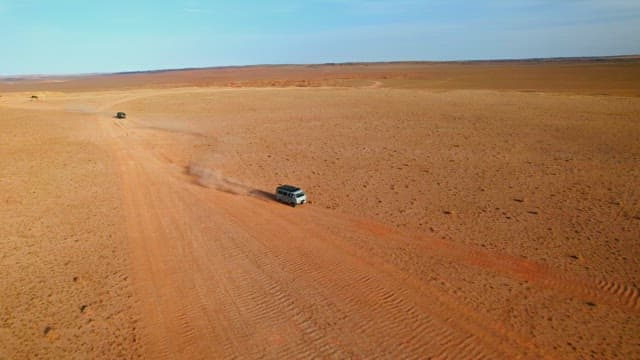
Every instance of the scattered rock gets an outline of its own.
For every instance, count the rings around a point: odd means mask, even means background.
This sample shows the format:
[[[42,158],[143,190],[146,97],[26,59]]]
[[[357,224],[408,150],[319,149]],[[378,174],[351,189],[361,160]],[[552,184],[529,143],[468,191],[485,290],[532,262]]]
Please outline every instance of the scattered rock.
[[[574,254],[575,255],[569,255],[569,257],[575,260],[578,260],[579,258],[579,256]]]
[[[513,201],[523,203],[525,200],[525,198],[514,198]]]
[[[532,210],[528,211],[529,214],[537,215],[538,213],[538,211]]]
[[[452,215],[454,212],[451,210],[446,210],[442,212],[447,215]]]
[[[597,305],[593,302],[590,301],[586,302],[586,306],[587,305],[590,307],[594,307]]]
[[[89,305],[84,304],[86,305],[81,305],[80,308],[80,312],[83,313],[84,313],[88,306]]]
[[[47,325],[43,330],[43,334],[46,336],[48,335],[53,328],[51,326]]]

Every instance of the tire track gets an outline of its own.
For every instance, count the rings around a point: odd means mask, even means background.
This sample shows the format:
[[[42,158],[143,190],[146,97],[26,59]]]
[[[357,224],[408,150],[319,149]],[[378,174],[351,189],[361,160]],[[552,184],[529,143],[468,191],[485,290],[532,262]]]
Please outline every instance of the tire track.
[[[148,220],[148,216],[144,216],[136,219],[135,224],[131,223],[128,224],[130,238],[139,246],[142,244],[143,248],[138,247],[136,259],[143,262],[133,265],[139,269],[133,273],[137,276],[136,282],[143,285],[153,283],[153,278],[145,276],[140,276],[140,274],[146,274],[145,270],[159,265],[153,265],[153,256],[152,249],[145,246],[144,242],[140,241],[144,237],[149,236],[154,234],[154,228]],[[151,355],[158,358],[170,358],[169,340],[165,333],[159,333],[152,328],[149,324],[163,323],[167,321],[162,311],[147,310],[142,312],[149,316],[143,324],[146,326],[145,335],[149,337],[144,345],[146,350]],[[123,181],[125,190],[128,189],[131,183],[139,182],[135,177],[139,169],[135,169],[136,165],[130,158],[125,158],[120,161],[122,175],[127,174]],[[137,289],[140,299],[145,299],[144,303],[146,308],[157,309],[159,304],[155,301],[160,297],[154,286],[139,286]],[[128,214],[138,214],[137,204],[144,203],[144,198],[148,197],[144,188],[142,191],[132,191],[130,198],[125,199],[125,209]],[[127,153],[115,145],[115,149],[114,153],[121,157]],[[147,209],[152,214],[155,209]],[[148,346],[150,342],[154,346]]]
[[[193,353],[213,353],[210,348],[196,348],[197,329],[193,327],[195,312],[194,307],[202,303],[177,302],[170,303],[172,293],[194,293],[195,285],[191,282],[186,283],[174,280],[182,276],[172,257],[183,255],[185,250],[170,247],[165,249],[161,246],[171,245],[165,241],[167,233],[173,238],[185,238],[184,234],[180,232],[180,227],[170,226],[176,223],[176,211],[160,211],[175,208],[176,200],[156,196],[161,188],[153,178],[147,175],[148,168],[152,162],[147,158],[140,159],[140,153],[136,156],[117,139],[118,133],[113,133],[115,153],[120,155],[124,186],[130,196],[126,200],[130,236],[137,250],[135,255],[138,290],[144,306],[147,350],[152,357],[171,358],[176,354]],[[180,333],[179,337],[170,336],[171,332]],[[181,273],[190,273],[189,269],[184,269]],[[174,330],[166,331],[163,326]],[[183,276],[182,280],[190,278]]]

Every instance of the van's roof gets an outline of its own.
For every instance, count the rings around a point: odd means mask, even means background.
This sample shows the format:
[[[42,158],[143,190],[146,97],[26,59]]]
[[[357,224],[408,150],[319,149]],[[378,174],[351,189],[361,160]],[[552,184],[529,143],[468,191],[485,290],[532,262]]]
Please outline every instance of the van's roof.
[[[294,192],[300,191],[301,189],[297,187],[290,185],[282,185],[277,187],[277,188],[285,191]]]

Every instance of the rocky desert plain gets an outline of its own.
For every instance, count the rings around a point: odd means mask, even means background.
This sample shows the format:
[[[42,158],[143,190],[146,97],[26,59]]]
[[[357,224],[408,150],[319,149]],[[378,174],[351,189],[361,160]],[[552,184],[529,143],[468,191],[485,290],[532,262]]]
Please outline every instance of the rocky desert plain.
[[[0,85],[0,359],[255,359],[323,358],[388,359],[640,359],[640,58],[443,63],[382,63],[236,67],[61,77],[3,78]],[[273,190],[285,182],[304,188],[310,203],[293,208],[274,201]],[[116,111],[127,112],[127,119],[115,119]]]

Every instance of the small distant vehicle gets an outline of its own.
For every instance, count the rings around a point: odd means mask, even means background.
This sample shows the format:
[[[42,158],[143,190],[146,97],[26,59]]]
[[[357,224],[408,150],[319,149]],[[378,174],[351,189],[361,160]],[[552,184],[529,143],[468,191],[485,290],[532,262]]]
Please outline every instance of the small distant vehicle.
[[[126,119],[126,113],[122,112],[117,112],[116,114],[116,118],[121,119]]]
[[[304,204],[306,201],[306,196],[303,190],[297,187],[290,185],[281,185],[276,188],[276,200],[293,206],[294,207],[298,205]]]

